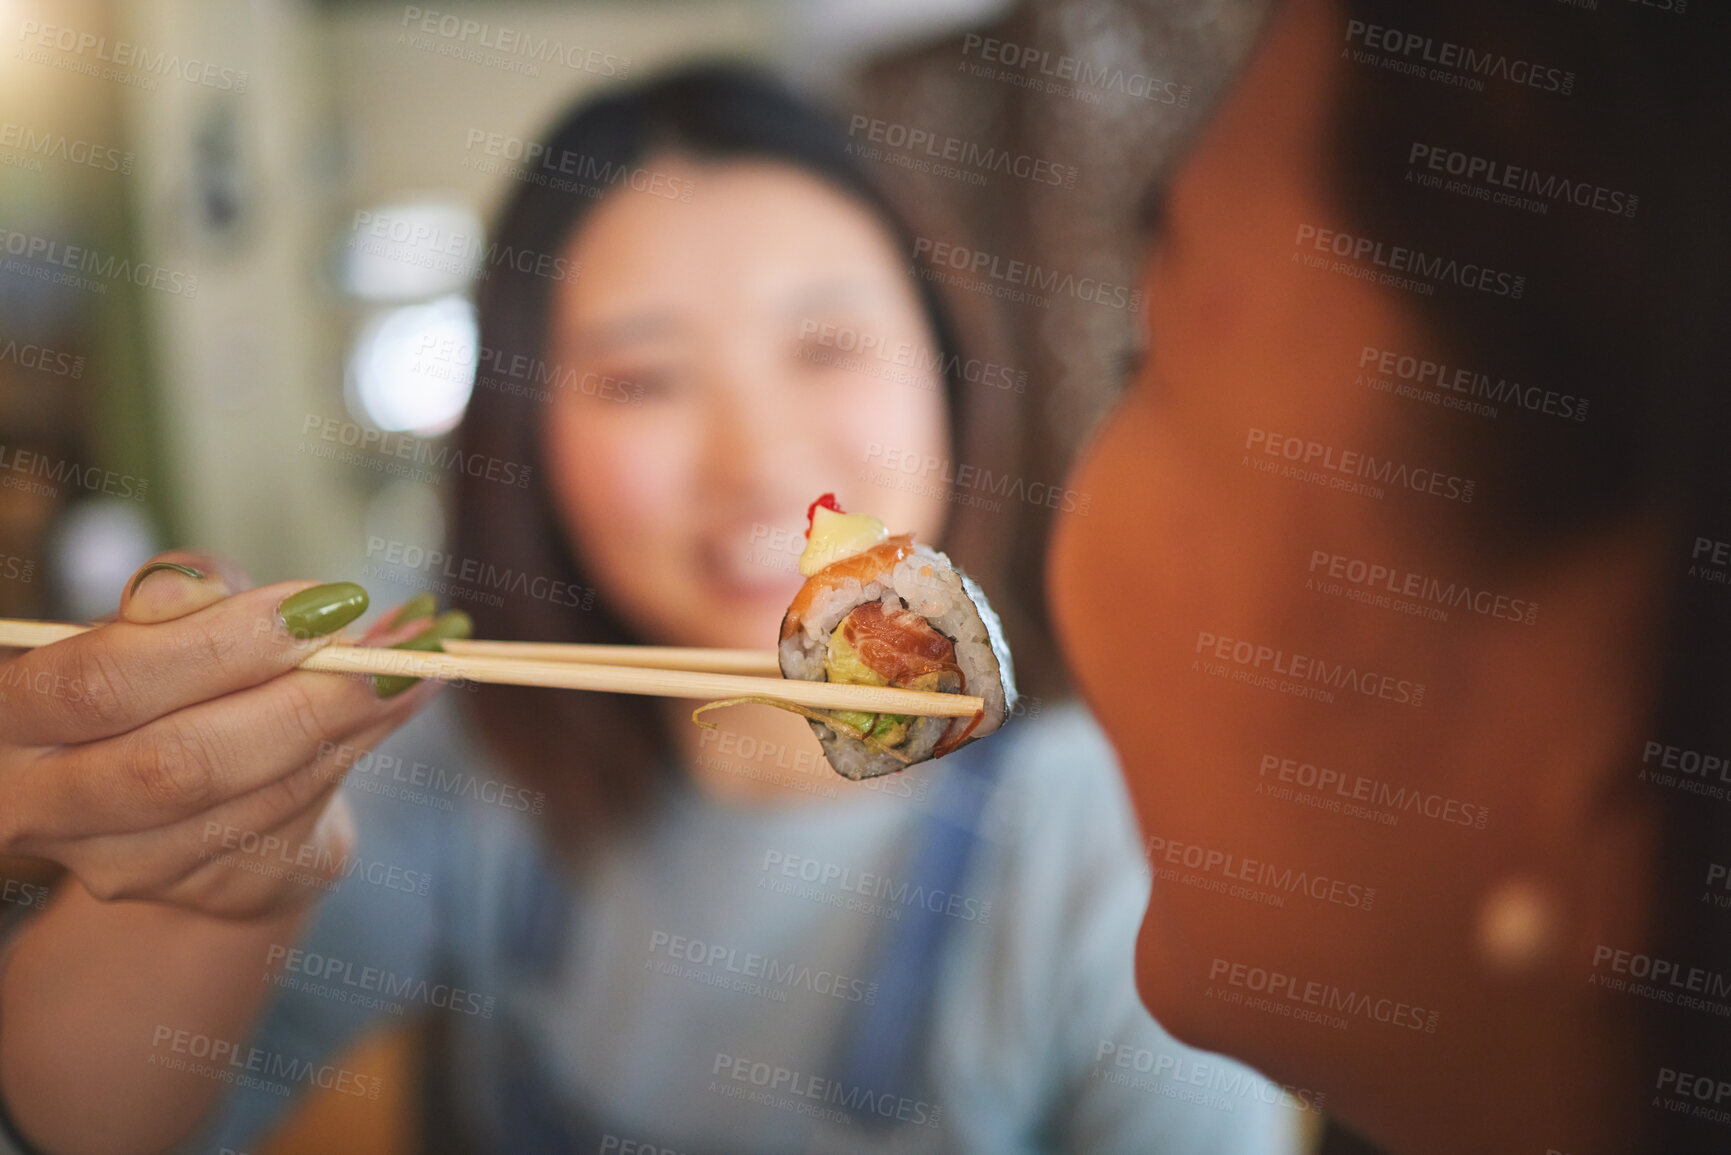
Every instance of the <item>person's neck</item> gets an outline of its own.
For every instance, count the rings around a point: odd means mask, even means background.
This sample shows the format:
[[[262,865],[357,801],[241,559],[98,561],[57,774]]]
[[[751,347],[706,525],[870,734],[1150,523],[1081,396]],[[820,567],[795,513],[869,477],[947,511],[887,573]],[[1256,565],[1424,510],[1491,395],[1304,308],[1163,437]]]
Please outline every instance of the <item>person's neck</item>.
[[[1462,1027],[1440,1031],[1434,1048],[1417,1044],[1404,1053],[1412,1063],[1390,1062],[1385,1077],[1422,1090],[1420,1094],[1377,1094],[1371,1102],[1341,1106],[1361,1122],[1365,1133],[1398,1155],[1517,1155],[1623,1155],[1638,1148],[1641,1111],[1631,1088],[1640,1085],[1641,1046],[1634,1009],[1583,997],[1578,976],[1556,970],[1540,984],[1505,989],[1472,1009]]]
[[[715,724],[711,730],[692,723],[691,712],[699,703],[668,699],[662,707],[679,756],[691,779],[710,796],[741,802],[773,803],[834,798],[839,780],[829,766],[807,720],[797,714],[758,706],[733,707],[706,715],[703,721]]]

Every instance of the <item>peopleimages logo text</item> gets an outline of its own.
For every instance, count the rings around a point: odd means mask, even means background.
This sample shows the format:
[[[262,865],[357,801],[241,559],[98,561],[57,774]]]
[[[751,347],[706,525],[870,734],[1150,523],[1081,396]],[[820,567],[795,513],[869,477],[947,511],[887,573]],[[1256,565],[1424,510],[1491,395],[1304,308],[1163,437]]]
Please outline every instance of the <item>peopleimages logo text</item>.
[[[978,172],[992,172],[1065,188],[1074,188],[1079,174],[1076,166],[1045,158],[980,144],[927,129],[856,114],[850,118],[849,136],[857,141],[850,146],[851,154],[858,155],[858,141],[919,153],[929,159],[950,162]]]
[[[1421,34],[1350,19],[1346,23],[1345,40],[1415,65],[1430,65],[1484,79],[1495,79],[1562,95],[1572,94],[1576,73],[1509,56],[1503,53],[1482,50]]]
[[[74,286],[106,293],[105,281],[129,282],[138,286],[194,299],[198,293],[198,276],[144,261],[136,261],[47,237],[16,231],[0,226],[0,253],[100,279],[79,283]]]
[[[925,260],[940,269],[952,269],[969,275],[1045,293],[1070,296],[1120,309],[1132,309],[1140,306],[1143,291],[1091,277],[1078,277],[1071,273],[1019,259],[1005,259],[998,254],[921,236],[915,239],[912,251],[915,261]]]
[[[1408,246],[1391,244],[1373,238],[1353,235],[1308,224],[1300,224],[1293,244],[1300,250],[1307,248],[1360,264],[1364,263],[1425,282],[1440,282],[1515,300],[1522,299],[1527,277],[1478,263],[1424,252]]]
[[[633,64],[629,57],[504,26],[413,6],[404,6],[400,27],[443,39],[452,44],[497,52],[500,59],[517,58],[519,63],[552,64],[605,77],[626,78]]]
[[[244,94],[250,81],[248,72],[199,60],[121,40],[111,42],[105,37],[68,27],[43,24],[35,20],[23,20],[17,39],[30,46],[53,49],[122,69],[134,69],[148,76],[161,77],[174,76],[191,84]]]

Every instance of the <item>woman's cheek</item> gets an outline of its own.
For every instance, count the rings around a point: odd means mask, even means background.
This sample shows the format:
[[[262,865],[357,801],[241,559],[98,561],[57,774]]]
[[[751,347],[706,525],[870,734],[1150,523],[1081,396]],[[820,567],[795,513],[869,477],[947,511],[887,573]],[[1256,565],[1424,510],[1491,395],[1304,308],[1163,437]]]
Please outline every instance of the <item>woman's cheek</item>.
[[[573,442],[574,469],[594,519],[622,532],[646,525],[669,525],[689,502],[692,448],[678,428],[631,418],[613,420],[611,415],[587,423]]]
[[[600,580],[611,585],[652,581],[680,559],[691,505],[688,489],[690,450],[682,448],[678,424],[644,420],[644,414],[606,411],[572,404],[556,419],[559,441],[557,482],[569,530]]]
[[[847,482],[860,493],[859,508],[881,518],[897,533],[911,531],[926,541],[934,541],[943,527],[951,488],[961,464],[953,456],[939,381],[932,390],[922,390],[911,384],[897,383],[878,389],[855,390],[828,422],[836,434],[832,442],[833,459],[840,464]]]

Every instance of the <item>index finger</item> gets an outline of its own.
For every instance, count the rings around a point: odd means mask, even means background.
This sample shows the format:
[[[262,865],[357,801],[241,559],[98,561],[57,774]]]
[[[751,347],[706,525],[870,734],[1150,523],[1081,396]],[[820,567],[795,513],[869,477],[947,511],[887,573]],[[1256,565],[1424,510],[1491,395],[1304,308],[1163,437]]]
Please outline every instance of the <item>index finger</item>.
[[[302,662],[368,608],[366,590],[351,582],[318,584],[304,581],[279,583],[237,594],[175,620],[151,624],[116,621],[27,653],[0,668],[0,701],[9,704],[9,740],[24,745],[52,746],[87,742],[120,734],[173,711],[267,681]]]

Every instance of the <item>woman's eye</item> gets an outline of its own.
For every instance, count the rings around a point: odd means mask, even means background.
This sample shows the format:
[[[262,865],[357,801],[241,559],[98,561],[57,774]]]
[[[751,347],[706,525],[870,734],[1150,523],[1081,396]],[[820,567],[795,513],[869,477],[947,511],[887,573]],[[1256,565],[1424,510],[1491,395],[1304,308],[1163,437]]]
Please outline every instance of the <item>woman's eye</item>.
[[[833,343],[827,343],[815,338],[809,338],[800,340],[796,346],[795,357],[799,362],[814,373],[846,366],[847,355],[840,352]]]
[[[674,399],[680,391],[680,374],[670,367],[652,367],[623,370],[609,375],[622,384],[622,389],[634,399],[639,399],[643,402]]]
[[[881,362],[888,363],[893,360],[894,342],[869,320],[856,319],[816,321],[809,319],[802,324],[792,347],[795,360],[810,371],[817,373],[839,371],[858,372]]]

